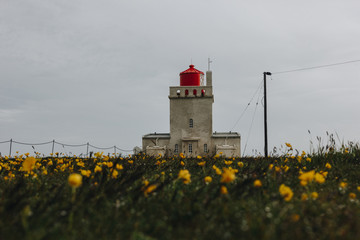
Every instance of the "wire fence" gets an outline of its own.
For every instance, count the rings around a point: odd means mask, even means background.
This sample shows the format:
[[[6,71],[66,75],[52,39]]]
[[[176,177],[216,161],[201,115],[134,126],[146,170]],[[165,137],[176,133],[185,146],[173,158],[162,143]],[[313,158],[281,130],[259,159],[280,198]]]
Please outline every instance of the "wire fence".
[[[98,147],[93,145],[88,142],[83,144],[69,144],[58,142],[54,140],[46,142],[36,143],[29,143],[16,141],[12,139],[5,141],[0,141],[0,144],[9,144],[9,156],[11,157],[14,144],[30,146],[35,150],[34,146],[47,145],[51,145],[51,155],[54,155],[54,153],[56,145],[59,145],[63,147],[63,148],[68,147],[82,148],[86,147],[86,154],[81,153],[79,156],[83,156],[88,157],[92,154],[91,147],[92,149],[103,150],[112,150],[114,155],[115,155],[121,152],[133,152],[133,150],[122,149],[116,146],[116,145],[109,147]]]

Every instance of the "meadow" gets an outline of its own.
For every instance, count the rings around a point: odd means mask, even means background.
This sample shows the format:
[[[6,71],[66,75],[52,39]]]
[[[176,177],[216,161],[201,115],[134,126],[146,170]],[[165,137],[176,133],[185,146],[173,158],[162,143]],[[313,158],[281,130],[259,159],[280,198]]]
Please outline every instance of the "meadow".
[[[210,157],[187,158],[182,155],[166,158],[161,156],[149,157],[142,154],[131,156],[114,156],[97,153],[92,158],[67,157],[59,153],[46,157],[28,154],[0,157],[0,239],[291,239],[360,239],[360,150],[359,145],[351,143],[337,147],[333,144],[322,147],[312,153],[307,153],[293,149],[291,144],[287,143],[281,151],[266,159],[262,157],[224,158],[221,154]]]

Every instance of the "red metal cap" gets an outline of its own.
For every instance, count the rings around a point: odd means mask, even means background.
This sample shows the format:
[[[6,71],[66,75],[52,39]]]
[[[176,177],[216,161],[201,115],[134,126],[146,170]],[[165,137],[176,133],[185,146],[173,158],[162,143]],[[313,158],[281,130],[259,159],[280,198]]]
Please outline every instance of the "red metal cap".
[[[201,75],[204,75],[204,73],[194,68],[194,65],[190,64],[192,65],[189,66],[190,68],[180,73],[180,86],[200,86],[200,79]]]

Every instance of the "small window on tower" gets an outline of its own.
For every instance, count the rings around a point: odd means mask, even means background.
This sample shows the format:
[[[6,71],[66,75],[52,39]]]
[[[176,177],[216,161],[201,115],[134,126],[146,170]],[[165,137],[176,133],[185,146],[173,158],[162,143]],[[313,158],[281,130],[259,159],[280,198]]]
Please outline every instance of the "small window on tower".
[[[193,144],[189,143],[188,148],[189,153],[192,153],[193,152],[192,145]]]
[[[203,88],[201,91],[201,96],[204,96],[205,94],[205,90]]]
[[[197,96],[195,95],[197,95],[197,90],[195,88],[193,91],[193,95]]]
[[[180,96],[180,90],[177,90],[177,95]]]
[[[185,90],[185,95],[187,96],[189,93],[188,89]]]
[[[179,149],[178,148],[178,144],[175,144],[175,147],[174,152],[177,153],[178,153]]]
[[[192,128],[193,128],[193,119],[190,119],[189,122],[189,127]]]
[[[207,153],[208,151],[208,149],[207,144],[204,144],[204,152]]]

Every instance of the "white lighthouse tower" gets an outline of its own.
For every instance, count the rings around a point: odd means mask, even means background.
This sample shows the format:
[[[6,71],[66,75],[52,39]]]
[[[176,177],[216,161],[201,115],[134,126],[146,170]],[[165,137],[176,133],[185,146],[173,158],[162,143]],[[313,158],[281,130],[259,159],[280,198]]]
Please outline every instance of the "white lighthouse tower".
[[[171,86],[169,95],[170,105],[170,133],[156,133],[148,134],[143,136],[143,150],[149,155],[174,155],[182,153],[188,157],[202,156],[219,154],[220,152],[227,157],[240,157],[240,135],[235,132],[231,132],[213,133],[212,126],[212,107],[214,100],[212,85],[212,73],[209,69],[206,73],[206,86],[204,83],[204,73],[196,69],[194,65],[190,65],[188,69],[180,73],[180,86]]]

